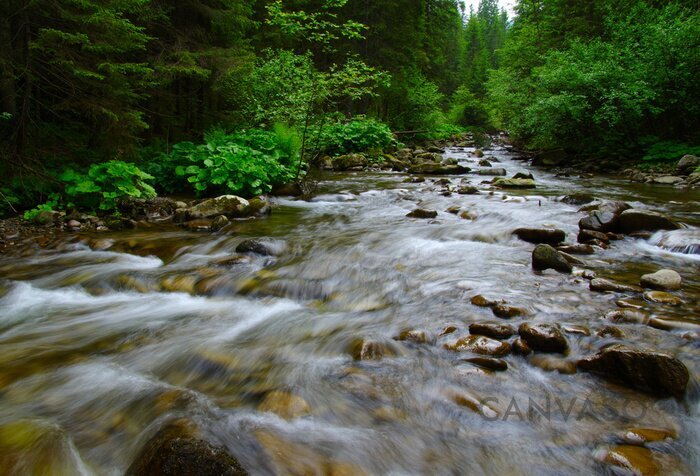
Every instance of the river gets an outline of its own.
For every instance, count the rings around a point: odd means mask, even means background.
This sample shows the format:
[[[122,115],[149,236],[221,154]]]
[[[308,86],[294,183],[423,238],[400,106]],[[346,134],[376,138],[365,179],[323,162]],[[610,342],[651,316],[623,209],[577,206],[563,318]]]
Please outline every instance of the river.
[[[531,269],[532,245],[511,235],[515,227],[558,227],[575,243],[581,211],[558,198],[577,191],[664,212],[696,229],[700,191],[636,184],[608,177],[558,177],[548,170],[530,169],[504,145],[485,151],[509,172],[533,172],[538,185],[536,190],[502,192],[479,183],[491,177],[463,176],[483,191],[476,195],[445,194],[442,186],[433,182],[405,183],[406,174],[362,172],[324,175],[312,201],[277,198],[270,218],[236,222],[218,234],[188,232],[167,227],[68,238],[59,246],[0,257],[0,463],[9,474],[124,474],[148,437],[168,420],[185,417],[209,439],[227,448],[252,474],[527,474],[536,475],[589,474],[607,471],[599,457],[629,427],[672,429],[676,437],[652,446],[665,475],[700,472],[700,410],[696,378],[700,363],[699,334],[659,330],[641,324],[615,324],[622,335],[596,335],[609,324],[604,317],[624,294],[592,293],[581,274],[537,273]],[[478,294],[525,309],[527,315],[510,319],[510,324],[532,321],[590,328],[591,334],[568,332],[569,354],[539,358],[506,355],[507,371],[493,372],[462,360],[465,356],[442,347],[468,333],[469,323],[502,321],[469,300]],[[691,383],[684,399],[659,399],[588,374],[551,371],[552,366],[564,367],[614,341],[675,354],[691,371]],[[626,238],[583,258],[586,269],[627,284],[638,284],[640,275],[663,268],[676,269],[684,279],[680,307],[639,302],[648,313],[700,322],[700,256],[668,252],[643,239]],[[282,252],[278,257],[236,254],[236,245],[250,237],[269,237]],[[383,358],[355,361],[352,349],[371,341]],[[445,153],[474,168],[478,160],[468,150],[452,149]],[[438,210],[436,220],[412,219],[405,215],[417,207]],[[408,330],[422,331],[420,342],[394,339]],[[454,206],[471,213],[470,220],[444,211]],[[464,177],[448,177],[456,188]],[[456,332],[440,335],[448,325]]]

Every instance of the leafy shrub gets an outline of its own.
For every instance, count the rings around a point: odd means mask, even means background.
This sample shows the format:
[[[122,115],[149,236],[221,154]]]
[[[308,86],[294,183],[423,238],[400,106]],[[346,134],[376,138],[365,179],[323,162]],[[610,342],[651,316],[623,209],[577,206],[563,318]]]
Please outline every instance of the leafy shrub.
[[[169,159],[171,164],[175,164],[175,175],[185,178],[197,194],[222,192],[248,196],[258,195],[270,191],[275,184],[287,182],[293,178],[293,166],[298,157],[300,144],[298,138],[292,130],[279,126],[272,132],[255,129],[227,135],[223,130],[214,130],[206,134],[204,143],[199,145],[189,142],[185,142],[175,145]]]
[[[372,150],[380,151],[396,143],[395,138],[388,125],[373,119],[358,116],[347,122],[342,122],[323,127],[321,131],[320,148],[329,154],[344,154],[356,152],[363,152]]]
[[[103,163],[92,165],[86,175],[71,168],[66,169],[59,175],[59,179],[64,183],[66,204],[69,208],[74,206],[94,210],[99,209],[105,211],[115,210],[117,201],[128,197],[139,198],[151,198],[156,196],[155,189],[147,182],[154,177],[141,170],[134,164],[116,160]]]
[[[30,210],[25,211],[23,215],[24,219],[28,221],[33,221],[37,216],[43,212],[48,211],[54,211],[59,206],[60,196],[57,194],[52,194],[51,198],[46,202]]]
[[[428,140],[446,140],[464,133],[465,129],[457,125],[448,123],[443,123],[426,132],[415,135],[417,139]]]
[[[700,146],[690,146],[683,143],[672,141],[665,141],[656,143],[648,149],[642,160],[651,163],[665,163],[676,162],[685,155],[700,155]]]

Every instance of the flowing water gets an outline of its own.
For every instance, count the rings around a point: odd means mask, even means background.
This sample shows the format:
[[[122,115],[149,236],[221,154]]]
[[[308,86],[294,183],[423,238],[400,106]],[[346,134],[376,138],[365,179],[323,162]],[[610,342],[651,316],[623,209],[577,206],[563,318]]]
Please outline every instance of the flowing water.
[[[234,223],[220,234],[200,234],[169,228],[75,237],[56,247],[35,248],[0,259],[0,466],[0,474],[123,474],[147,439],[167,421],[184,417],[214,443],[225,446],[254,474],[588,474],[606,471],[596,457],[627,427],[673,428],[678,437],[654,447],[665,474],[692,474],[700,470],[700,410],[696,377],[700,364],[699,337],[686,331],[663,331],[637,324],[618,324],[624,337],[596,336],[621,294],[590,293],[586,279],[550,271],[535,274],[530,265],[533,246],[510,235],[520,226],[552,226],[563,229],[574,242],[581,213],[557,197],[579,191],[669,213],[697,232],[699,191],[633,184],[610,178],[567,178],[532,169],[538,183],[536,191],[490,191],[478,182],[489,177],[465,176],[484,191],[478,195],[446,195],[435,182],[404,183],[405,174],[361,172],[325,176],[313,200],[278,199],[271,218]],[[528,316],[511,319],[513,326],[527,320],[589,327],[593,335],[567,333],[571,353],[546,360],[507,355],[508,371],[490,372],[460,360],[466,356],[442,348],[467,333],[469,322],[498,321],[489,310],[469,304],[476,293],[526,309]],[[584,373],[571,374],[543,370],[548,365],[565,365],[615,341],[674,353],[687,365],[693,377],[685,399],[657,399]],[[627,238],[582,259],[599,275],[634,285],[642,274],[662,268],[673,268],[683,276],[682,306],[673,308],[641,302],[649,313],[700,322],[700,256],[661,250],[658,235],[649,240]],[[279,257],[237,256],[236,245],[249,237],[269,237],[285,250]],[[511,174],[527,169],[503,146],[486,152]],[[372,342],[386,354],[379,360],[353,360],[353,349],[360,341]],[[436,220],[409,219],[406,214],[418,206],[440,211]],[[425,331],[427,343],[394,340],[405,330]],[[452,149],[446,154],[475,167],[469,150]],[[473,214],[472,221],[444,211],[453,205]],[[446,326],[456,326],[456,333],[440,336]],[[449,177],[456,187],[463,177]],[[549,412],[536,410],[550,402]]]

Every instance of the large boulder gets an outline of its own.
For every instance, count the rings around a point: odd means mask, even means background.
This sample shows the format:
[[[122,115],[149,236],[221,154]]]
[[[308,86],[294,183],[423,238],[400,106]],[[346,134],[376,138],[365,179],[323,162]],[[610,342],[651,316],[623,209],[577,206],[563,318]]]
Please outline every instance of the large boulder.
[[[551,246],[546,244],[541,244],[536,246],[532,254],[532,266],[535,270],[542,271],[549,269],[554,269],[561,272],[570,273],[572,270],[572,266],[561,253]]]
[[[524,323],[519,326],[518,332],[520,336],[527,344],[531,349],[544,352],[561,353],[567,352],[568,344],[566,339],[557,325],[546,323],[536,324]]]
[[[225,195],[214,198],[205,200],[187,209],[186,214],[190,219],[211,218],[221,215],[231,218],[239,218],[247,216],[248,210],[250,204],[248,200],[234,195]]]
[[[680,397],[685,393],[689,379],[689,372],[686,366],[677,358],[661,352],[636,349],[621,345],[613,345],[602,350],[593,356],[579,361],[577,366],[581,370],[598,374],[608,379],[620,381],[629,386],[661,397],[672,396]]]
[[[688,175],[694,172],[696,168],[700,167],[700,157],[692,155],[684,155],[680,160],[677,165],[678,171],[683,174]]]
[[[555,245],[565,241],[566,235],[564,231],[557,229],[524,228],[518,228],[512,232],[520,239],[534,244],[548,244]]]
[[[619,217],[619,230],[623,233],[627,234],[642,231],[673,230],[682,228],[681,226],[669,218],[659,213],[645,210],[630,209],[621,213]]]
[[[249,474],[242,468],[239,462],[222,447],[216,446],[200,438],[192,431],[179,424],[172,424],[162,429],[146,443],[126,472],[126,476],[150,476],[154,475],[173,476],[218,476],[222,475],[233,476],[241,476]]]
[[[437,175],[455,175],[464,174],[470,171],[468,167],[457,165],[443,165],[435,163],[426,163],[413,166],[409,169],[409,173],[414,174]]]
[[[368,166],[369,164],[368,160],[366,156],[362,154],[349,154],[332,158],[332,164],[333,170],[340,171],[344,171],[354,169],[360,169]]]
[[[643,275],[640,280],[640,283],[643,287],[660,290],[677,290],[681,288],[682,278],[676,271],[666,269],[662,269],[654,273]]]

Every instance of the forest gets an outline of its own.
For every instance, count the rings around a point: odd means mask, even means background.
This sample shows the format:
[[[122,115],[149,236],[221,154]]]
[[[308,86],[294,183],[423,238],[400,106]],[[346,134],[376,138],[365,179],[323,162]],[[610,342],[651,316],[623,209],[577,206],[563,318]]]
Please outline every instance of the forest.
[[[365,151],[379,160],[411,131],[411,139],[442,139],[466,131],[505,131],[519,148],[532,151],[563,150],[568,157],[602,158],[652,164],[676,161],[685,154],[700,152],[700,17],[698,1],[604,0],[519,0],[511,16],[494,0],[483,0],[473,9],[456,0],[187,0],[5,0],[0,7],[0,215],[74,208],[110,213],[121,198],[176,194],[207,196],[226,192],[248,197],[269,192],[273,186],[300,179],[321,157]]]

